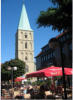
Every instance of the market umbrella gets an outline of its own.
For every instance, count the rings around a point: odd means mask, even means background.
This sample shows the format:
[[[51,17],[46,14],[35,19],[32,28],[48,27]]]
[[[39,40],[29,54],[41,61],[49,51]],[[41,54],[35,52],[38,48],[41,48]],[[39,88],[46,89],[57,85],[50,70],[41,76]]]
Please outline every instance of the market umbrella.
[[[23,77],[18,77],[15,79],[15,83],[17,81],[21,81],[27,79]]]
[[[18,79],[23,80],[27,78],[22,77],[18,77],[15,79]]]
[[[64,68],[65,74],[66,75],[73,75],[73,69],[71,68]]]
[[[17,79],[13,80],[16,82],[21,82],[21,80]]]
[[[34,77],[45,77],[58,76],[62,76],[62,67],[58,67],[53,66],[46,68],[38,71],[27,74],[26,75],[27,78]],[[73,73],[73,69],[71,68],[64,68],[65,75],[72,75]]]
[[[50,76],[48,75],[53,76],[62,76],[63,75],[62,71],[62,67],[56,67],[53,66],[48,68],[49,70],[48,72],[48,69],[45,73],[46,76]],[[73,75],[73,69],[71,68],[64,68],[64,71],[65,75]],[[49,74],[49,72],[50,72],[50,73]]]

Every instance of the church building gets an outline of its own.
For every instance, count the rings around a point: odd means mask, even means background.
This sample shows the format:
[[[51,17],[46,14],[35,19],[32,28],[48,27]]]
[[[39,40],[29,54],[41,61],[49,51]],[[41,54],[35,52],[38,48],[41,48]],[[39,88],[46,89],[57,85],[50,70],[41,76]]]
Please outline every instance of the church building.
[[[28,18],[25,6],[23,3],[22,8],[21,14],[18,27],[16,34],[16,48],[15,57],[25,62],[25,67],[26,71],[25,69],[26,73],[24,74],[34,72],[34,68],[35,70],[34,65],[34,51],[33,42],[34,44],[33,39],[33,30],[31,28]]]

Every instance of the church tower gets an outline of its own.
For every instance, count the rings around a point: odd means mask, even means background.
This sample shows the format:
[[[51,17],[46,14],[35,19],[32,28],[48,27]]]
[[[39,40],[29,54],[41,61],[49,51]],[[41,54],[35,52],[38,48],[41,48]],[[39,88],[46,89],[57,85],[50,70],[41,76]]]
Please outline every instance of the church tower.
[[[24,4],[23,3],[22,8],[21,14],[18,27],[16,34],[16,50],[15,54],[16,52],[15,57],[17,58],[23,61],[24,61],[26,66],[25,65],[26,69],[26,73],[29,73],[34,72],[34,55],[33,40],[33,31],[30,26],[27,14],[26,9]]]

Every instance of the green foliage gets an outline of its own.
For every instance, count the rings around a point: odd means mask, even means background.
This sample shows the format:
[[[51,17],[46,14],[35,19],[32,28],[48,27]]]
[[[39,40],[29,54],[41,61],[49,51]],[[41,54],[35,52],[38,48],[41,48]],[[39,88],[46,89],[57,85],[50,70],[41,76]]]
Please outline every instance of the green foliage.
[[[48,84],[49,88],[51,84],[51,80],[49,79],[50,80],[46,79],[48,80],[43,80],[41,81],[39,80],[32,83],[32,85],[39,85],[39,86],[43,85]]]
[[[12,79],[11,78],[11,71],[8,71],[8,68],[7,70],[8,66],[12,67],[16,66],[17,68],[17,70],[15,71],[13,71],[13,77],[15,78],[20,76],[24,74],[25,72],[25,63],[22,61],[18,59],[13,59],[13,60],[5,62],[6,63],[2,64],[1,69],[1,79],[2,81],[6,80],[4,81]]]
[[[55,6],[56,4],[56,7],[52,7],[47,9],[47,11],[42,11],[41,10],[40,15],[37,20],[37,23],[39,27],[44,26],[44,27],[48,26],[48,27],[52,26],[52,29],[55,30],[57,29],[58,31],[65,30],[69,30],[67,31],[72,32],[72,0],[51,0],[51,1]]]
[[[33,82],[32,85],[40,85],[40,87],[43,83],[44,85],[44,81],[38,81],[40,80]]]

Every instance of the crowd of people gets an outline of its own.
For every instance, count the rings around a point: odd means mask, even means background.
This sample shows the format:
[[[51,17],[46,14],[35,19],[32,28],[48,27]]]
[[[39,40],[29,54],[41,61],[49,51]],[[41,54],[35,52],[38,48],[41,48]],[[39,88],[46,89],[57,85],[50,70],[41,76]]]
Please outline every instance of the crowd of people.
[[[60,99],[61,97],[62,99],[63,93],[63,87],[61,86],[54,87],[56,86],[53,84],[51,84],[49,88],[48,84],[37,85],[27,84],[14,84],[14,88],[13,89],[11,84],[2,84],[1,89],[1,93],[2,91],[1,95],[2,99],[13,99],[11,98],[18,99],[55,99],[56,98],[56,94],[58,94]]]
[[[40,85],[31,86],[33,85],[25,85],[19,84],[15,84],[14,88],[12,89],[11,85],[2,85],[1,89],[2,87],[1,91],[2,89],[1,93],[2,92],[1,94],[3,99],[3,96],[5,98],[9,98],[22,99],[28,99],[26,98],[31,99],[42,99],[49,98],[47,94],[49,93],[50,98],[55,98],[52,93],[54,92],[52,92],[53,90],[53,86],[49,88],[47,84],[39,86]],[[9,95],[6,94],[7,92],[8,94]],[[47,93],[47,91],[48,91],[48,92]],[[7,96],[6,97],[6,95],[7,95]]]
[[[38,85],[35,86],[29,85],[27,86],[21,86],[19,90],[21,92],[19,94],[14,96],[15,99],[19,98],[24,99],[30,98],[29,99],[31,98],[32,99],[43,99],[48,98],[46,94],[45,95],[45,91],[49,91],[49,89],[46,85],[36,86]],[[51,98],[54,98],[51,91],[50,90],[50,94]]]

